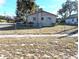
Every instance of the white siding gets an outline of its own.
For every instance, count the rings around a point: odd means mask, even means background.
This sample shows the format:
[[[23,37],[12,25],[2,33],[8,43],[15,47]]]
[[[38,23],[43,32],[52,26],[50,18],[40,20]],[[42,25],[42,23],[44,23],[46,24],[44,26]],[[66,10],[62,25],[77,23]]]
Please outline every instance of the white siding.
[[[66,24],[78,24],[78,20],[75,18],[71,19],[73,18],[69,19],[67,19],[65,20]]]
[[[39,23],[39,26],[51,26],[53,24],[51,23],[56,23],[56,16],[54,16],[50,14],[43,12],[41,13],[37,13],[29,16],[28,18],[28,22],[34,22],[34,26],[38,25]],[[37,20],[33,20],[33,17],[37,18],[35,19]],[[44,19],[45,20],[41,20],[42,16]],[[48,18],[48,17],[52,19],[50,21]]]

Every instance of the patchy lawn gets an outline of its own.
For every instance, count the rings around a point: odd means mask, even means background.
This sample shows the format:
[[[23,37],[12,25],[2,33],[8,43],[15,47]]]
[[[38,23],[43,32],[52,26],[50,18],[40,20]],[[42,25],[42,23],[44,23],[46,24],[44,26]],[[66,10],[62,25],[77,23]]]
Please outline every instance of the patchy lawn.
[[[77,59],[78,55],[77,57],[78,52],[77,54],[78,51],[77,50],[78,47],[77,42],[78,41],[77,37],[65,37],[61,38],[57,37],[38,37],[36,38],[29,37],[25,38],[1,38],[0,41],[0,57],[4,58],[3,59],[7,58],[8,59]]]
[[[29,29],[31,28],[24,29],[12,30],[0,30],[0,34],[5,34],[3,35],[8,34],[6,35],[11,34],[20,34],[18,35],[23,34],[58,34],[69,33],[73,31],[78,29],[78,27],[76,26],[72,26],[64,25],[66,26],[62,25],[56,25],[58,26],[50,27],[39,28],[35,28],[31,29],[33,28]]]

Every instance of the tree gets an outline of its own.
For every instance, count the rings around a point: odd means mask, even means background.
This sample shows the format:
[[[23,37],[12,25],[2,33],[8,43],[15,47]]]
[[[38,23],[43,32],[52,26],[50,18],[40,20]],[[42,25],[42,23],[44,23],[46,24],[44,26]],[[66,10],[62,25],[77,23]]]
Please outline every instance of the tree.
[[[32,13],[34,9],[35,5],[35,1],[34,3],[35,0],[17,0],[17,8],[16,13],[18,21],[22,21],[27,22],[27,19],[28,15]]]
[[[78,13],[78,4],[77,0],[74,1],[68,0],[63,4],[62,3],[62,7],[63,8],[59,9],[58,13],[60,13],[58,14],[62,16],[62,18],[66,18],[71,15],[73,11]]]
[[[73,7],[73,11],[75,11],[78,15],[78,1],[76,0],[72,2],[73,6],[71,7]]]

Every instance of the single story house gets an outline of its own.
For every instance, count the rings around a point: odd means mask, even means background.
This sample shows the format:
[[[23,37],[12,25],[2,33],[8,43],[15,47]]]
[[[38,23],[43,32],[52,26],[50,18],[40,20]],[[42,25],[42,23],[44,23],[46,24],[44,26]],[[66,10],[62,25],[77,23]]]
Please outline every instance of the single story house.
[[[69,16],[65,21],[66,24],[73,25],[78,25],[78,15],[76,14],[72,14],[74,15]]]
[[[50,26],[56,23],[56,18],[57,16],[53,14],[42,10],[43,11],[36,12],[28,16],[28,21],[27,19],[28,24],[32,25],[30,26],[39,27]]]

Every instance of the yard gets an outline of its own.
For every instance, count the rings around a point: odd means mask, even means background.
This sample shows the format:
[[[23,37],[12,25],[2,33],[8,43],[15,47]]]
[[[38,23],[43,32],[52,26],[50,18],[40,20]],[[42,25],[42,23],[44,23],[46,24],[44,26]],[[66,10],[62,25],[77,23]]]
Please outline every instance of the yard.
[[[77,50],[78,48],[77,41],[78,41],[77,37],[62,37],[64,38],[56,37],[36,37],[34,38],[30,37],[26,37],[28,38],[0,38],[0,58],[5,59],[77,59],[78,58],[78,54],[77,56],[78,52]]]
[[[40,28],[30,28],[20,29],[16,29],[15,31],[15,28],[11,30],[0,30],[0,34],[3,35],[1,34],[5,35],[8,34],[6,35],[13,34],[20,34],[18,35],[25,34],[62,34],[66,33],[64,34],[72,32],[78,29],[78,27],[76,26],[62,25],[55,25],[57,26],[52,27],[54,26],[50,27],[46,27]]]
[[[7,23],[7,21],[2,19],[0,19],[0,23]]]

